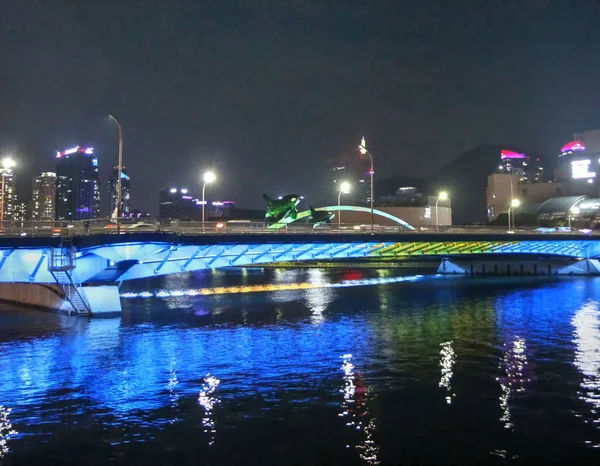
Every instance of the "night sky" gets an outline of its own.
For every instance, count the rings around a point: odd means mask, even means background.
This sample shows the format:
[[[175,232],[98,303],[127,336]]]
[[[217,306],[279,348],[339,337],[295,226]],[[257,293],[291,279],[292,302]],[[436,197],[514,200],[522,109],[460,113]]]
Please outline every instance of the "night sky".
[[[327,2],[287,0],[104,1],[98,0],[47,1],[3,0],[0,5],[0,154],[12,154],[18,162],[19,195],[30,196],[32,176],[55,168],[54,152],[77,144],[96,147],[104,175],[117,161],[117,130],[106,118],[110,112],[121,118],[124,134],[124,162],[132,176],[132,206],[157,213],[159,189],[168,186],[185,186],[199,193],[200,173],[209,166],[218,172],[219,182],[209,190],[215,197],[235,200],[242,207],[261,207],[263,191],[275,196],[291,192],[303,194],[316,204],[325,199],[325,161],[351,150],[364,134],[375,158],[376,178],[394,175],[425,175],[480,143],[508,143],[553,156],[575,131],[600,127],[600,1],[473,1],[331,0]]]

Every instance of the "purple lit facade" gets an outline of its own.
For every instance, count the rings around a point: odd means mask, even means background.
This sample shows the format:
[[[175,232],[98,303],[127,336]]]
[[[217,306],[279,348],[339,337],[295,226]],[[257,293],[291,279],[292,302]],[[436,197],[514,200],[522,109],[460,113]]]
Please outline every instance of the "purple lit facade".
[[[55,215],[57,220],[86,220],[100,217],[100,182],[98,164],[98,159],[93,148],[76,146],[56,153],[57,166],[56,173]]]
[[[526,154],[505,149],[502,149],[500,153],[500,161],[496,173],[505,174],[517,175],[520,183],[539,183],[544,181],[544,174],[540,159]]]

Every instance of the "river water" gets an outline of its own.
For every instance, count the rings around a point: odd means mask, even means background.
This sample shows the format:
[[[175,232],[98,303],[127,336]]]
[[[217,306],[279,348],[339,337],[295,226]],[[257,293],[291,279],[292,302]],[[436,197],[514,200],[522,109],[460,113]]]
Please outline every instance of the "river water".
[[[123,315],[117,318],[97,319],[76,318],[1,305],[0,312],[0,464],[247,464],[256,465],[387,464],[532,464],[600,462],[600,279],[447,278],[374,270],[285,270],[235,269],[169,277],[126,284],[123,289]],[[260,292],[261,285],[274,283],[304,288]]]

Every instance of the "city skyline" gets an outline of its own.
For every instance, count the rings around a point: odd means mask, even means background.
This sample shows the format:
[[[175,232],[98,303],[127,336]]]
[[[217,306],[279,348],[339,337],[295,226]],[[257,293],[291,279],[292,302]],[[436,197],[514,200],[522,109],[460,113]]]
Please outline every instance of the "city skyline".
[[[5,56],[0,132],[0,152],[18,158],[25,180],[53,168],[47,159],[52,149],[81,144],[92,144],[102,156],[102,164],[107,170],[117,162],[117,133],[107,115],[114,112],[123,124],[123,163],[145,183],[134,186],[132,195],[144,210],[156,209],[156,189],[163,179],[190,187],[199,185],[202,170],[209,167],[224,175],[212,189],[218,197],[244,198],[259,206],[263,187],[271,181],[273,192],[301,192],[318,201],[327,195],[317,174],[324,169],[321,161],[351,150],[364,134],[377,165],[376,179],[386,173],[425,176],[478,144],[495,143],[525,147],[535,152],[550,154],[575,131],[600,127],[595,77],[599,72],[594,46],[600,38],[594,19],[600,15],[598,3],[580,2],[575,9],[565,4],[549,10],[537,4],[483,5],[461,8],[439,1],[430,9],[393,2],[355,5],[335,0],[326,7],[311,1],[283,6],[273,0],[254,5],[235,0],[225,5],[188,4],[173,10],[162,2],[150,1],[145,9],[83,1],[78,9],[60,1],[31,8],[16,3],[3,14]]]

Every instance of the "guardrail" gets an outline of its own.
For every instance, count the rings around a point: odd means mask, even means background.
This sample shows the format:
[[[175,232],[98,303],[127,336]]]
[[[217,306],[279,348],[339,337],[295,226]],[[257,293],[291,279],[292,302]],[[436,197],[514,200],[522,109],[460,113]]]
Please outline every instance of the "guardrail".
[[[480,226],[475,225],[459,226],[423,226],[410,230],[400,225],[375,225],[371,231],[371,225],[341,224],[324,224],[313,228],[313,224],[290,224],[278,229],[268,228],[261,222],[208,222],[159,220],[151,223],[133,222],[127,219],[118,224],[108,219],[93,219],[95,220],[70,222],[48,221],[0,222],[0,237],[41,237],[80,236],[109,234],[170,233],[182,235],[208,235],[251,234],[279,235],[284,234],[312,234],[316,235],[331,234],[400,234],[406,235],[427,234],[507,234],[531,235],[536,236],[552,233],[573,236],[600,236],[600,231],[569,229],[540,229],[536,227],[524,227],[509,231],[504,227]]]

